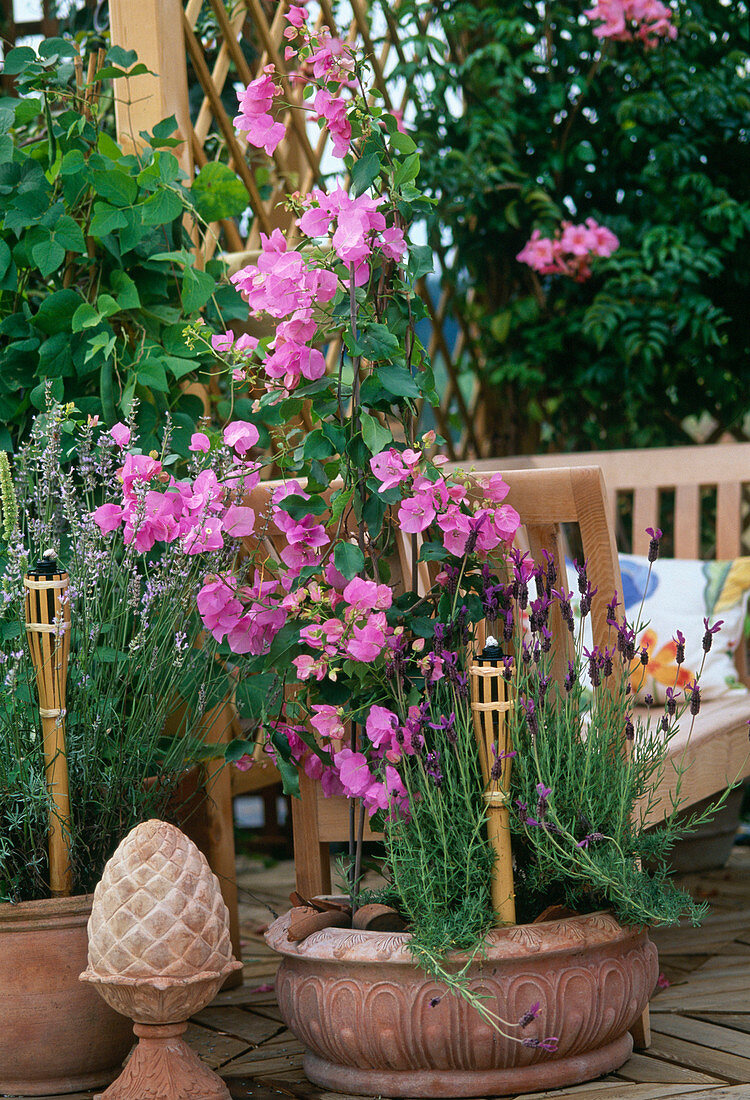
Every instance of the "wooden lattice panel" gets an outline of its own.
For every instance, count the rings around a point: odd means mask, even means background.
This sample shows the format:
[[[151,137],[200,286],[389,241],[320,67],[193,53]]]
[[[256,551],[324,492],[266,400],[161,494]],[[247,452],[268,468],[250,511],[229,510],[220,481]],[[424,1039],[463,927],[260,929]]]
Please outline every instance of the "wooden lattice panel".
[[[248,191],[248,217],[214,223],[195,240],[202,264],[220,250],[234,270],[254,260],[260,245],[260,235],[280,226],[292,243],[299,234],[283,203],[290,192],[306,192],[314,185],[325,186],[320,169],[326,158],[328,139],[325,129],[318,134],[306,125],[301,83],[295,82],[292,64],[284,61],[287,0],[186,0],[163,0],[158,14],[166,32],[174,36],[174,27],[163,13],[167,5],[182,22],[186,56],[190,65],[189,79],[198,83],[204,95],[198,109],[175,111],[186,145],[181,162],[189,171],[216,159],[230,166]],[[442,287],[423,280],[419,288],[430,317],[429,350],[442,391],[440,406],[434,411],[435,428],[446,438],[451,459],[481,457],[485,452],[478,415],[481,408],[476,381],[468,400],[459,384],[459,375],[478,363],[476,340],[452,309],[447,281]],[[386,16],[384,32],[374,40],[366,0],[349,0],[346,25],[338,25],[332,0],[320,0],[316,6],[318,27],[325,26],[349,43],[359,42],[367,51],[376,84],[388,109],[404,112],[410,95],[405,90],[394,103],[395,85],[388,75],[397,57],[404,58],[395,19]],[[248,83],[272,63],[281,79],[284,94],[277,118],[286,125],[286,135],[271,157],[249,145],[234,129],[232,119],[237,110],[234,86]],[[129,8],[142,14],[144,0],[111,0],[113,27],[124,24],[122,11]],[[161,65],[160,84],[180,82],[172,54],[169,66]],[[142,55],[137,38],[140,18],[133,21],[128,42],[117,39]],[[339,351],[333,347],[328,352],[332,364]],[[160,87],[161,101],[170,102],[170,96]],[[446,256],[438,257],[445,271]]]

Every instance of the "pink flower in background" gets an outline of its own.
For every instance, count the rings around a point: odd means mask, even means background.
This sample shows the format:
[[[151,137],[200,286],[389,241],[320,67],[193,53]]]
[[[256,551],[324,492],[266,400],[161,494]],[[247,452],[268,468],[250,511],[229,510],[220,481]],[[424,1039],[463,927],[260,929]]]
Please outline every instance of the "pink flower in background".
[[[118,447],[125,447],[130,443],[131,435],[131,430],[125,423],[119,422],[111,428],[109,433],[112,438]]]
[[[122,522],[124,514],[123,508],[113,503],[108,503],[102,505],[95,510],[93,514],[93,518],[103,533],[108,533],[114,530],[120,526]]]
[[[669,7],[657,0],[597,0],[593,7],[583,12],[589,19],[602,21],[594,30],[594,36],[601,39],[611,39],[617,41],[631,41],[636,37],[642,41],[645,48],[653,48],[657,45],[659,37],[674,41],[677,35],[677,30],[672,21],[673,13]]]
[[[605,227],[600,225],[592,218],[587,218],[585,224],[589,231],[589,242],[591,251],[597,255],[606,257],[612,254],[619,246],[619,241],[615,234]]]
[[[188,450],[195,452],[202,452],[206,453],[210,451],[210,440],[206,434],[199,432],[195,432],[191,437],[190,444]]]
[[[576,225],[564,222],[564,227],[560,242],[560,251],[567,252],[575,256],[586,256],[590,250],[590,234],[588,229],[583,225]]]
[[[587,218],[584,224],[576,225],[568,221],[563,221],[554,238],[542,238],[538,229],[534,230],[529,241],[517,255],[516,259],[542,274],[556,274],[569,276],[582,283],[591,275],[590,261],[595,256],[608,257],[620,246],[617,237],[607,228],[598,224],[593,218]]]
[[[245,90],[238,93],[240,112],[233,120],[234,128],[246,134],[248,142],[258,148],[263,148],[269,156],[273,153],[285,134],[285,128],[283,124],[274,120],[270,112],[273,99],[282,93],[273,81],[274,65],[267,65],[261,76],[250,82]]]
[[[542,271],[546,268],[554,264],[555,256],[553,242],[550,238],[542,238],[539,229],[533,229],[530,239],[521,251],[517,254],[516,259],[538,271]]]

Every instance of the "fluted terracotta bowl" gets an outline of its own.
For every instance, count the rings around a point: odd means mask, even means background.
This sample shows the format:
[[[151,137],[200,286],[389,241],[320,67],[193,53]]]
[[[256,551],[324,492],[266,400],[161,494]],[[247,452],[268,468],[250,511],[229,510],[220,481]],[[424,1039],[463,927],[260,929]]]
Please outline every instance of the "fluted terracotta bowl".
[[[625,1062],[633,1049],[629,1030],[645,1009],[658,977],[657,951],[644,929],[623,927],[606,911],[537,924],[495,929],[487,936],[485,954],[470,966],[471,989],[486,996],[486,1005],[505,1020],[516,1021],[537,1001],[541,1007],[538,1018],[518,1034],[525,1038],[558,1037],[556,1053],[506,1040],[482,1020],[475,1009],[418,969],[408,947],[409,933],[388,933],[328,928],[294,944],[287,940],[289,913],[274,921],[265,936],[270,946],[284,957],[275,984],[283,1020],[308,1049],[303,1064],[306,1075],[317,1085],[343,1092],[389,1096],[499,1096],[576,1084],[614,1070]],[[456,955],[456,969],[466,960]]]

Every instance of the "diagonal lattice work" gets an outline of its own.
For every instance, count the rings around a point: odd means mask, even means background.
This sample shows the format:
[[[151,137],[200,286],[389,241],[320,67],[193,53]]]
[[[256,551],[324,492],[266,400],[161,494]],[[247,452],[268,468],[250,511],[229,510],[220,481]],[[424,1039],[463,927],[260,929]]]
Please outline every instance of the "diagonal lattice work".
[[[175,112],[186,147],[182,159],[189,172],[213,161],[228,165],[247,190],[248,210],[242,218],[217,221],[200,232],[196,241],[199,262],[206,263],[218,250],[235,270],[255,259],[262,234],[280,227],[292,244],[298,232],[284,205],[287,194],[307,191],[315,184],[325,187],[329,134],[307,126],[302,86],[284,57],[287,0],[186,0],[171,0],[175,22],[181,19],[188,73],[180,90],[174,42],[171,63],[161,63],[160,82],[173,83],[172,97],[160,88],[162,102],[174,105],[175,95],[189,102]],[[424,428],[433,427],[447,440],[450,458],[462,460],[484,455],[480,392],[476,374],[481,359],[477,340],[453,306],[449,280],[439,277],[451,271],[450,253],[437,251],[437,274],[418,286],[430,318],[423,332],[433,363],[442,401],[436,410],[423,410]],[[396,62],[405,58],[397,23],[386,6],[378,7],[378,19],[366,0],[350,0],[335,7],[330,0],[318,0],[309,6],[315,22],[350,43],[360,43],[367,52],[375,82],[387,108],[404,114],[410,101],[409,89],[391,76]],[[236,87],[249,83],[269,64],[273,64],[282,81],[284,96],[277,118],[286,125],[286,135],[272,156],[247,144],[231,121],[237,110]],[[132,21],[125,44],[142,55],[147,27],[143,18]],[[141,0],[110,0],[114,26],[126,27],[120,13],[135,4],[142,13]],[[171,22],[164,32],[175,37],[176,27]],[[333,363],[339,350],[331,346],[328,356]]]

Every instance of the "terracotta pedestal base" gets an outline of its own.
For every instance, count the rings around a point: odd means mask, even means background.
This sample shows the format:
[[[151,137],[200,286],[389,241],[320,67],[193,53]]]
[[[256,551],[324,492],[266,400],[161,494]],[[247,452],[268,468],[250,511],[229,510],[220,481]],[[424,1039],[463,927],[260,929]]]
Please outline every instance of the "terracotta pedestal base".
[[[574,1085],[613,1071],[623,1065],[632,1052],[632,1037],[626,1033],[603,1048],[569,1057],[522,1067],[490,1070],[428,1069],[397,1072],[370,1070],[333,1064],[308,1052],[303,1059],[303,1069],[310,1081],[326,1088],[345,1093],[359,1093],[392,1097],[467,1097],[488,1096],[499,1097]]]
[[[98,1095],[94,1100],[230,1100],[229,1091],[219,1076],[203,1063],[191,1048],[180,1037],[187,1028],[187,1022],[159,1025],[135,1023],[133,1029],[139,1040],[119,1077],[105,1092]]]

